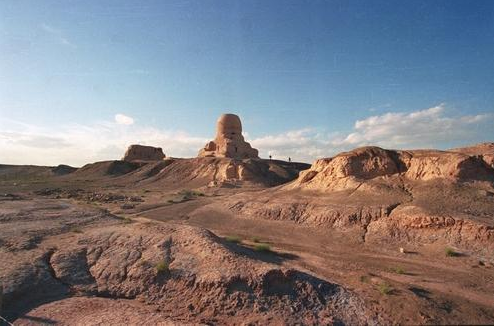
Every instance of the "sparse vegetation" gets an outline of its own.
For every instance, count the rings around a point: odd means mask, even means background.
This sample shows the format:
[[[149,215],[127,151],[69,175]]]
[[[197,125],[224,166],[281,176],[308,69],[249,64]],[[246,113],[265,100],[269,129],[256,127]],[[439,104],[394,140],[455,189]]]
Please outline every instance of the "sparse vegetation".
[[[129,224],[132,223],[132,219],[128,217],[125,217],[122,219],[125,224]]]
[[[252,241],[255,243],[259,243],[260,242],[260,238],[258,237],[252,237]]]
[[[168,272],[169,270],[169,266],[167,262],[163,260],[163,261],[158,262],[156,265],[156,270],[158,274],[163,274]]]
[[[70,230],[70,232],[77,233],[83,233],[83,232],[80,228],[74,227],[73,226]]]
[[[172,204],[176,203],[180,203],[191,200],[195,199],[197,197],[201,197],[205,196],[205,194],[199,191],[194,190],[184,189],[175,194],[176,198],[167,200],[168,203]]]
[[[381,283],[378,287],[379,292],[384,295],[388,295],[392,293],[393,291],[393,289],[389,284],[385,283]]]
[[[395,267],[391,269],[394,273],[399,274],[405,274],[405,270],[403,268],[399,267]]]
[[[269,244],[263,243],[259,243],[254,246],[254,250],[260,252],[270,252],[271,250],[271,248]]]
[[[363,283],[368,283],[369,281],[369,277],[366,275],[361,275],[360,278],[360,282]]]
[[[445,253],[447,257],[454,257],[459,256],[458,252],[457,252],[453,249],[449,247],[445,248]]]
[[[242,239],[238,236],[227,236],[225,239],[226,241],[234,243],[241,243],[242,241]]]
[[[182,196],[185,199],[192,199],[195,197],[201,196],[205,196],[205,194],[201,192],[194,190],[185,189],[178,192],[178,195]]]

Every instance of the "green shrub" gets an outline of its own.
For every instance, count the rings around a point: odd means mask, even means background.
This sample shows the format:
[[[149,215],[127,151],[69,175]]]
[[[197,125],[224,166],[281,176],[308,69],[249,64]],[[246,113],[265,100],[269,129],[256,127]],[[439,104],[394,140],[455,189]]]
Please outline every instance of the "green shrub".
[[[169,270],[169,266],[164,260],[159,262],[156,265],[156,270],[158,274],[160,274],[167,273]]]
[[[83,233],[83,232],[80,228],[74,227],[70,229],[70,232],[77,233]]]
[[[392,293],[393,289],[389,284],[385,283],[381,283],[378,287],[379,292],[384,295],[388,295]]]
[[[448,257],[455,257],[459,255],[454,249],[448,247],[446,248],[445,249],[445,255]]]
[[[260,242],[260,238],[258,237],[253,237],[252,240],[254,243],[259,243]]]
[[[259,243],[254,246],[254,250],[260,252],[270,252],[271,250],[271,248],[269,244],[261,243]]]
[[[192,199],[195,197],[201,196],[205,196],[205,194],[201,192],[194,190],[184,189],[177,193],[177,195],[179,195],[183,197],[185,199]]]
[[[128,217],[124,217],[123,220],[123,221],[125,224],[129,224],[132,223],[132,219]]]
[[[240,237],[238,236],[228,236],[224,239],[226,239],[226,241],[234,243],[241,243],[242,241]]]
[[[369,277],[367,275],[364,275],[360,276],[360,282],[363,283],[368,283],[369,281]]]
[[[403,268],[399,267],[394,267],[396,268],[392,268],[392,271],[397,274],[405,274],[405,270]]]

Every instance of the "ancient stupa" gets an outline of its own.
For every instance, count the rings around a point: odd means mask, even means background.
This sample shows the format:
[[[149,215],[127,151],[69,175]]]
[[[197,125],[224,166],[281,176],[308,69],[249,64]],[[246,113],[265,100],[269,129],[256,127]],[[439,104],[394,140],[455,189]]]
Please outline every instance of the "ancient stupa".
[[[127,161],[159,161],[166,157],[163,152],[162,148],[135,144],[129,146],[122,160]]]
[[[203,149],[201,149],[198,155],[200,157],[225,157],[239,159],[254,158],[258,158],[258,150],[251,147],[249,143],[245,141],[242,132],[242,125],[239,117],[234,114],[222,114],[217,122],[216,131],[216,138],[212,141],[208,142]]]

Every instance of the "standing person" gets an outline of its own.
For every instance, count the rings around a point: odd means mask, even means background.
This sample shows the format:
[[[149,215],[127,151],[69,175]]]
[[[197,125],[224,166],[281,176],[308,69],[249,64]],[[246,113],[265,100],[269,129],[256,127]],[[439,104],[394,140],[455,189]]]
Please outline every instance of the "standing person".
[[[269,160],[272,160],[272,155],[269,155]]]
[[[291,157],[288,157],[288,161],[291,162]]]

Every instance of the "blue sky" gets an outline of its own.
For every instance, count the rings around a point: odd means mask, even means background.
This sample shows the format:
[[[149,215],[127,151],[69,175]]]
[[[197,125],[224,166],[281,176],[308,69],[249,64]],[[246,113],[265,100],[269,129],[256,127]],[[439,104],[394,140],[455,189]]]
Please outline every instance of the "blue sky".
[[[222,112],[234,112],[242,117],[247,138],[260,149],[262,155],[289,156],[306,161],[365,144],[407,148],[426,147],[445,148],[494,139],[494,1],[301,1],[123,1],[91,1],[5,0],[0,2],[0,163],[79,164],[93,160],[118,158],[128,143],[139,142],[163,147],[168,155],[193,157],[206,140],[213,137],[215,120]],[[124,122],[115,118],[118,114],[130,117]]]

